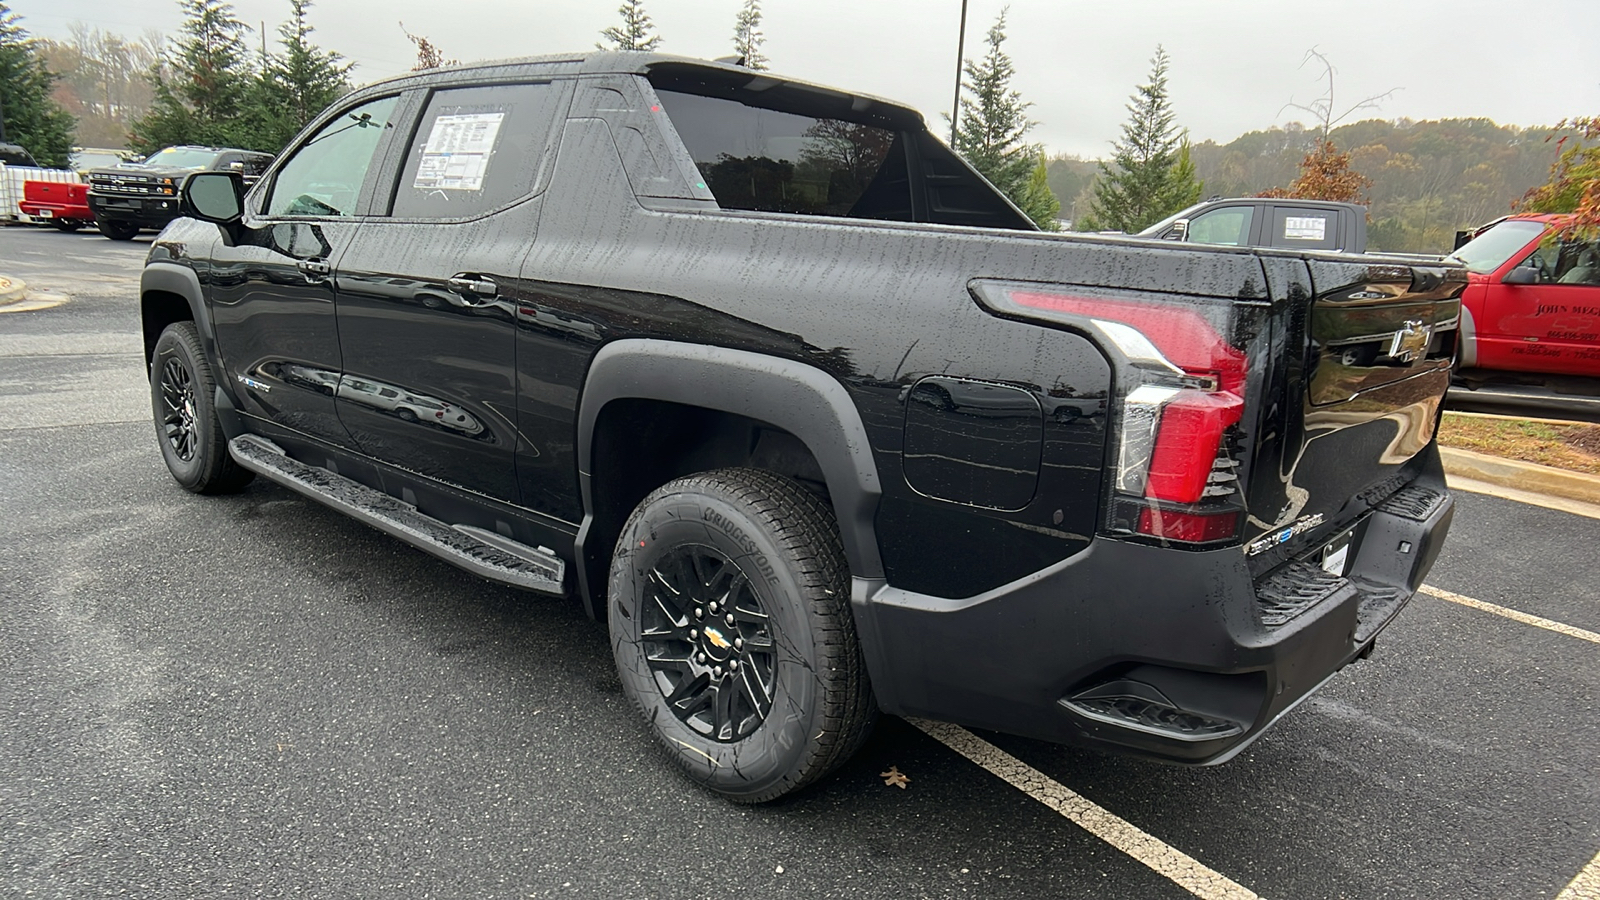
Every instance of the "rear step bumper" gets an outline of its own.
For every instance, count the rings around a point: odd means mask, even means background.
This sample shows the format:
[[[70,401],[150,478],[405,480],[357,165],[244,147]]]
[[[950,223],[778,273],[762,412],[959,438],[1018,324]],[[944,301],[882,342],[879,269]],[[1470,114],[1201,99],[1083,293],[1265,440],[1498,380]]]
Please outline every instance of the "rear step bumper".
[[[245,434],[229,442],[230,455],[244,468],[347,514],[367,524],[482,577],[519,588],[559,595],[564,594],[564,561],[547,549],[530,547],[493,532],[468,526],[448,524],[418,512],[416,508],[381,492],[327,470],[295,461],[276,445],[260,436]]]
[[[1317,562],[1319,548],[1253,580],[1241,548],[1195,552],[1098,539],[1077,557],[984,595],[960,600],[942,599],[861,581],[853,603],[875,690],[886,711],[1180,762],[1215,765],[1235,755],[1349,662],[1370,653],[1377,635],[1412,597],[1433,563],[1450,525],[1455,505],[1442,484],[1418,479],[1357,521],[1346,573],[1326,573]]]

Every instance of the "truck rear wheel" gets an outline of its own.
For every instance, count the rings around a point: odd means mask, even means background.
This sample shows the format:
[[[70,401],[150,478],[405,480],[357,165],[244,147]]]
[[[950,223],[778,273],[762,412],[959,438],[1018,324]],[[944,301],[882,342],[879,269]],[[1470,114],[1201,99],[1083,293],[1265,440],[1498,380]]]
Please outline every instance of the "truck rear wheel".
[[[155,427],[162,455],[174,480],[191,492],[206,494],[229,493],[243,488],[255,476],[232,459],[214,405],[215,381],[193,322],[181,321],[168,326],[159,337],[153,352],[150,376],[152,408]]]
[[[869,733],[877,712],[849,607],[850,576],[830,509],[791,480],[756,469],[725,469],[683,477],[660,488],[640,502],[622,531],[610,569],[608,620],[613,649],[624,690],[670,758],[695,781],[731,800],[751,804],[775,799],[821,778],[851,756]]]
[[[96,221],[97,228],[101,234],[110,239],[120,241],[132,240],[137,234],[139,230],[138,226],[133,224],[100,219]]]

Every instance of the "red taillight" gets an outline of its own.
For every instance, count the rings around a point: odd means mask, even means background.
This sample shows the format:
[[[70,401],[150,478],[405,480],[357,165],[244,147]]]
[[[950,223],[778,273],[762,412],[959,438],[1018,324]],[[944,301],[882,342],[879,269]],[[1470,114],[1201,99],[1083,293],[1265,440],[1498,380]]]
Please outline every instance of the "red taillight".
[[[1227,391],[1209,392],[1186,390],[1180,392],[1162,408],[1146,480],[1145,497],[1193,504],[1201,499],[1215,466],[1221,441],[1226,430],[1240,420],[1243,408],[1243,398]]]
[[[1097,335],[1103,346],[1121,355],[1112,496],[1106,525],[1113,531],[1142,534],[1177,542],[1210,543],[1235,537],[1240,519],[1237,464],[1227,449],[1226,436],[1243,418],[1248,359],[1223,333],[1237,330],[1237,310],[1231,301],[1181,297],[1110,296],[1108,292],[994,282],[974,282],[975,293],[987,307],[1016,316],[1060,321]]]

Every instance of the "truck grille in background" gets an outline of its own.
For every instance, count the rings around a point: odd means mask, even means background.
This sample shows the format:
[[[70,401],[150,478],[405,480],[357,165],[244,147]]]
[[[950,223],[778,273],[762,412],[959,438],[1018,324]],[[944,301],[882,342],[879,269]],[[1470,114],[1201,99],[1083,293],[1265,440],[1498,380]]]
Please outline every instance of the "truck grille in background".
[[[90,180],[91,189],[98,193],[134,196],[160,196],[167,197],[174,196],[176,192],[174,187],[159,182],[152,177],[136,175],[117,176],[91,175]]]

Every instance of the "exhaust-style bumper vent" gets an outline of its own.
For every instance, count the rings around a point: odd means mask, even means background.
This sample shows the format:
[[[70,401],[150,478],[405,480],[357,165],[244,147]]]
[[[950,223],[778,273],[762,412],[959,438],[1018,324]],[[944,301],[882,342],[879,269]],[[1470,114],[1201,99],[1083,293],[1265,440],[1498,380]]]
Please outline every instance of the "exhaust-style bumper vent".
[[[1210,740],[1238,735],[1246,729],[1244,724],[1183,709],[1154,687],[1139,681],[1124,679],[1105,683],[1061,701],[1063,705],[1090,719],[1183,741]]]

